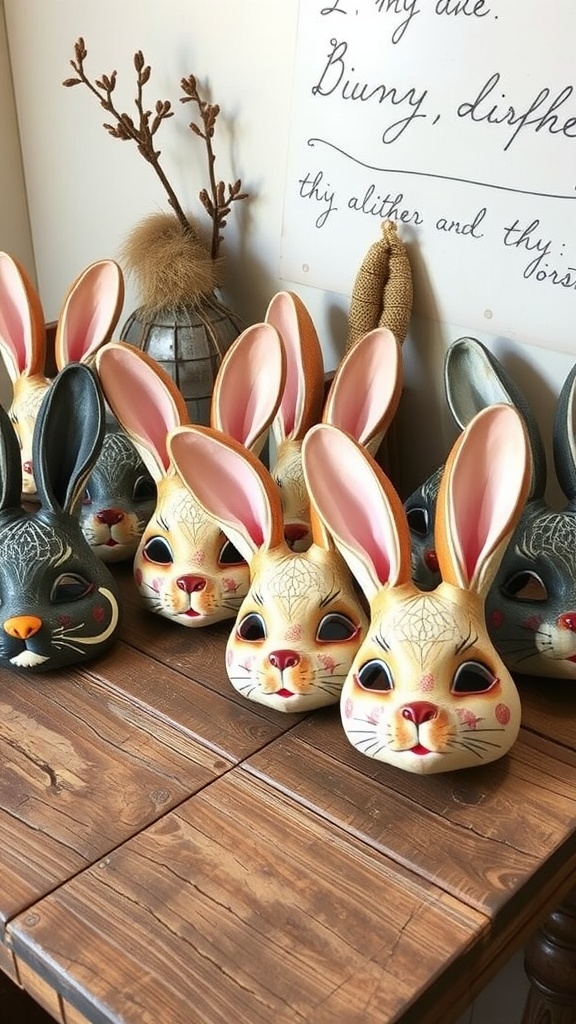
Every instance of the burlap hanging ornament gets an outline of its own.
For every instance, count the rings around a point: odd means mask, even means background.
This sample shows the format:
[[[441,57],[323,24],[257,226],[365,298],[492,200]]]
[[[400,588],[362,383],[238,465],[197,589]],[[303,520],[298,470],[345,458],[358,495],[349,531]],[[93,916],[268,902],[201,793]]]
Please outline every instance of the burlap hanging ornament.
[[[388,327],[393,333],[401,345],[406,337],[412,309],[413,290],[411,268],[405,244],[399,238],[395,221],[387,220],[382,223],[382,237],[368,249],[356,277],[350,304],[348,319],[348,347],[365,334],[377,327]]]

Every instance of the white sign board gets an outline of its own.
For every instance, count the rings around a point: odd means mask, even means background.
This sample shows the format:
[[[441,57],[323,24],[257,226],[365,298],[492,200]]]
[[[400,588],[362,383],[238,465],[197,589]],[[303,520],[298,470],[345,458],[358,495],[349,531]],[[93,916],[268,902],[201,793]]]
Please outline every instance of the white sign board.
[[[576,350],[576,0],[338,0],[301,0],[300,6],[280,273],[284,279],[350,295],[359,266],[369,246],[380,238],[383,219],[394,219],[409,251],[415,282],[414,311],[435,319],[565,350]]]

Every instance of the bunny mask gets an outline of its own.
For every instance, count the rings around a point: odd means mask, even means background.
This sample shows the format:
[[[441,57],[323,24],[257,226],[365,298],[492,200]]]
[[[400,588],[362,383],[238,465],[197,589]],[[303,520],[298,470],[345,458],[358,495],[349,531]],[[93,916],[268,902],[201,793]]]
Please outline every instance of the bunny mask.
[[[185,402],[172,380],[155,361],[130,345],[110,342],[97,356],[98,373],[109,405],[141,455],[157,487],[156,509],[144,530],[134,560],[134,576],[142,601],[150,610],[180,624],[195,628],[235,616],[248,589],[249,574],[245,559],[228,540],[219,527],[194,498],[177,473],[166,445],[168,432],[189,422]],[[268,324],[258,324],[246,329],[227,351],[216,377],[211,410],[212,424],[259,453],[280,400],[286,370],[284,349],[276,330]]]
[[[338,702],[341,687],[356,650],[366,630],[367,621],[346,566],[319,523],[313,523],[314,542],[305,552],[293,552],[286,543],[279,490],[263,465],[229,437],[205,427],[183,427],[170,434],[168,447],[179,473],[201,503],[216,520],[250,565],[250,588],[240,608],[226,650],[226,668],[233,687],[244,697],[283,712],[303,712]]]
[[[51,382],[44,374],[46,355],[46,332],[40,300],[24,270],[17,261],[5,253],[0,253],[0,351],[13,385],[13,398],[9,412],[20,442],[22,463],[23,495],[26,500],[36,500],[36,487],[33,474],[32,441],[35,421],[41,401]],[[145,467],[127,438],[119,434],[117,425],[110,418],[100,453],[78,512],[83,531],[96,554],[108,563],[134,557],[144,525],[154,508],[154,485]],[[111,260],[102,260],[88,266],[71,285],[61,308],[57,326],[54,352],[57,369],[61,370],[71,362],[93,363],[95,352],[109,340],[120,315],[124,294],[123,276],[119,265]]]
[[[0,503],[0,660],[17,669],[33,672],[62,667],[102,654],[113,641],[119,621],[119,599],[114,579],[87,543],[74,512],[97,455],[104,431],[104,409],[101,394],[91,369],[73,363],[60,373],[41,403],[33,438],[33,453],[40,508],[30,512],[20,507],[21,467],[18,440],[6,412],[0,408],[0,433],[2,473]]]
[[[276,444],[275,460],[271,472],[280,489],[286,538],[293,550],[305,550],[311,543],[309,500],[302,473],[301,460],[302,439],[309,427],[320,419],[324,397],[324,371],[322,351],[314,324],[303,301],[293,292],[280,291],[271,299],[264,320],[277,330],[283,342],[287,359],[286,379],[278,411],[272,422],[272,431]]]
[[[287,543],[293,550],[304,551],[312,541],[309,498],[303,474],[301,454],[302,441],[308,429],[320,419],[344,429],[371,452],[375,454],[398,406],[401,392],[401,349],[391,331],[385,328],[373,329],[349,348],[337,368],[323,409],[324,386],[322,354],[314,326],[301,300],[293,293],[279,292],[272,298],[265,319],[277,328],[287,351],[287,380],[279,410],[272,425],[276,443],[276,461],[270,472],[280,489]]]
[[[23,494],[32,499],[36,492],[33,474],[32,443],[35,422],[39,407],[50,382],[45,375],[46,345],[46,330],[41,302],[26,272],[16,259],[0,251],[0,351],[13,386],[13,399],[9,412],[20,443],[22,464]],[[109,340],[120,315],[124,295],[123,278],[119,267],[113,260],[102,260],[87,267],[71,285],[61,309],[56,331],[55,358],[58,371],[70,362],[90,362],[95,350]]]
[[[575,409],[576,365],[567,377],[558,400],[554,424],[554,459],[557,477],[567,499],[567,505],[558,512],[545,502],[546,464],[543,442],[536,422],[525,398],[494,355],[475,339],[462,337],[448,349],[445,365],[445,385],[448,404],[456,423],[463,428],[478,411],[496,402],[506,402],[517,408],[524,419],[532,453],[532,480],[528,500],[486,600],[486,615],[491,638],[509,669],[517,673],[553,677],[576,678],[576,476]],[[413,531],[416,579],[422,578],[422,549],[433,550],[429,537],[417,536]],[[428,516],[433,519],[434,488],[429,481],[408,500],[413,510],[424,507],[420,496],[428,489]],[[407,514],[412,526],[421,512],[413,511]]]
[[[483,601],[528,489],[529,455],[522,421],[514,408],[496,406],[479,414],[460,437],[449,456],[437,503],[436,551],[443,580],[432,593],[421,592],[411,580],[410,533],[401,501],[379,466],[348,436],[327,424],[312,428],[303,445],[303,464],[312,502],[357,579],[370,605],[371,619],[367,637],[360,647],[341,692],[341,717],[348,739],[360,752],[409,771],[424,774],[469,767],[497,759],[507,752],[515,741],[520,723],[520,703],[515,685],[491,643],[485,625]]]

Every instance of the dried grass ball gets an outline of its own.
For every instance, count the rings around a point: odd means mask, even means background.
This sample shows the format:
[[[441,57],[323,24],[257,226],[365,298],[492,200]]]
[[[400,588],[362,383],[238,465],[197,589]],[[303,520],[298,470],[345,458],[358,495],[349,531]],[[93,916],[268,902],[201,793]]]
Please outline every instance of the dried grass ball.
[[[191,224],[190,230],[185,230],[174,214],[158,213],[149,216],[139,223],[128,235],[122,247],[120,257],[129,273],[134,274],[140,295],[141,308],[149,314],[165,308],[177,308],[183,305],[198,302],[202,297],[211,293],[221,282],[221,260],[214,260]]]

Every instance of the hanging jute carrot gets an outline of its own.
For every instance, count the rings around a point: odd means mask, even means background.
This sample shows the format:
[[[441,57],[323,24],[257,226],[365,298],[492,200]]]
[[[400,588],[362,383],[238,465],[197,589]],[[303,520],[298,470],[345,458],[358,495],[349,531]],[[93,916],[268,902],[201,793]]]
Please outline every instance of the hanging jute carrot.
[[[382,222],[382,238],[368,249],[356,278],[351,299],[348,318],[348,347],[365,334],[377,327],[388,327],[401,344],[405,339],[411,314],[413,293],[411,269],[406,247],[398,236],[396,223],[390,220]]]

